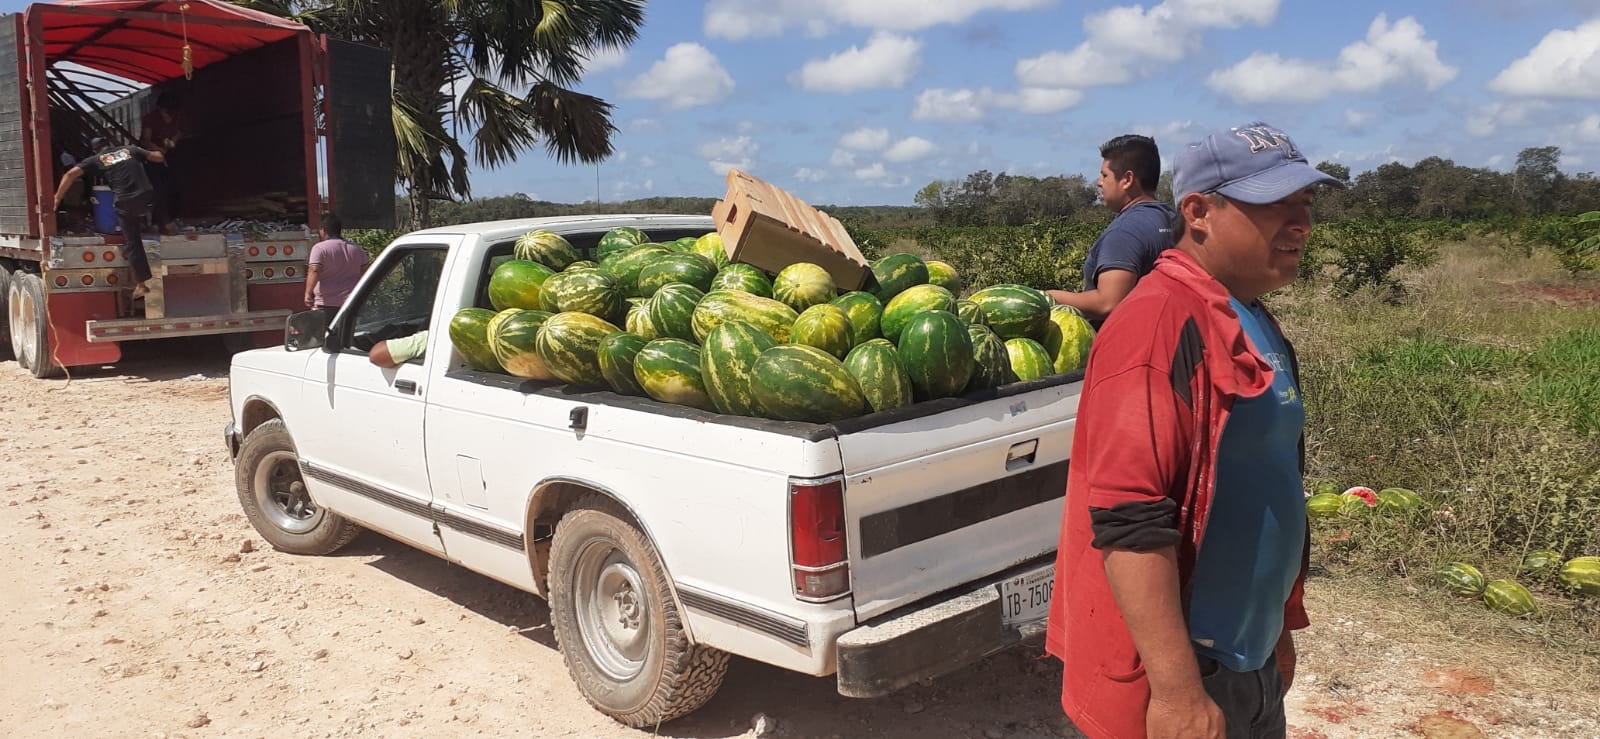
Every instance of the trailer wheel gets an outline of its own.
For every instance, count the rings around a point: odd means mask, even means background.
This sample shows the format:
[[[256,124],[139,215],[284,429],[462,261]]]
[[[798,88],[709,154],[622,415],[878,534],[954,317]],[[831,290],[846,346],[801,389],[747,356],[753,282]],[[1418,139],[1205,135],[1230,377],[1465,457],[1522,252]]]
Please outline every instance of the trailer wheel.
[[[7,313],[13,353],[20,365],[36,378],[48,378],[60,374],[60,369],[50,357],[46,298],[42,280],[38,275],[18,271],[11,276],[7,304]]]
[[[317,555],[329,554],[348,544],[361,530],[359,526],[316,504],[311,498],[300,473],[297,454],[291,436],[280,419],[273,419],[260,424],[247,435],[242,444],[236,462],[236,482],[237,494],[248,520],[265,540],[277,549],[294,554]]]
[[[15,356],[14,348],[12,347],[8,306],[9,302],[9,291],[12,278],[13,270],[8,260],[0,259],[0,352],[10,351]]]
[[[552,542],[549,590],[551,617],[565,664],[580,691],[596,709],[634,728],[653,727],[694,711],[709,701],[721,686],[730,660],[726,652],[688,642],[670,590],[668,577],[653,547],[613,501],[595,494],[583,499],[558,522]]]

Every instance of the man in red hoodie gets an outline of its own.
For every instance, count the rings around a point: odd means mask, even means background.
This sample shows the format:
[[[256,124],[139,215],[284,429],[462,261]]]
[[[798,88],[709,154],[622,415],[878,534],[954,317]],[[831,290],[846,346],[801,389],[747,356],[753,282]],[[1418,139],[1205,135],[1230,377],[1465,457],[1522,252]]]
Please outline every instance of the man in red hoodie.
[[[1301,599],[1309,543],[1302,483],[1304,417],[1292,349],[1258,298],[1293,282],[1311,226],[1309,211],[1315,186],[1339,183],[1311,166],[1287,134],[1260,121],[1212,133],[1178,152],[1173,169],[1178,239],[1107,320],[1091,351],[1077,423],[1046,647],[1065,662],[1062,707],[1079,728],[1093,739],[1193,737],[1255,739],[1286,735],[1282,696],[1293,680],[1295,658],[1292,631],[1309,625]]]

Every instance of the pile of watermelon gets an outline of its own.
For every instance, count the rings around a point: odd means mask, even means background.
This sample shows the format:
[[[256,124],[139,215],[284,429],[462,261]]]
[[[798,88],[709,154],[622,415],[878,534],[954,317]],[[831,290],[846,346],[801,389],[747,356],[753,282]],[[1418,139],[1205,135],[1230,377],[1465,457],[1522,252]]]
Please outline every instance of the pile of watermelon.
[[[454,346],[474,369],[633,395],[715,412],[780,420],[829,422],[1078,370],[1085,365],[1095,331],[1076,310],[1058,305],[1039,289],[1013,284],[991,285],[968,294],[960,274],[949,264],[908,254],[893,254],[873,263],[869,290],[841,292],[825,268],[799,261],[772,274],[747,264],[730,263],[717,232],[664,243],[650,242],[638,228],[617,228],[600,239],[595,262],[583,261],[564,237],[545,230],[530,231],[517,241],[512,259],[496,267],[487,292],[494,309],[466,308],[453,317],[449,331]]]

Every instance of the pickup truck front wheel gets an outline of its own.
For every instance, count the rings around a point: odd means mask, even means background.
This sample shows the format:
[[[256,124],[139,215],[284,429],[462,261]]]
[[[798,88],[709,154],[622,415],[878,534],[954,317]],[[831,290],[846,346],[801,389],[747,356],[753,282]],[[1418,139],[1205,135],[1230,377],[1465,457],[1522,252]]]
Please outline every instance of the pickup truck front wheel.
[[[335,513],[320,507],[311,498],[300,473],[297,454],[291,436],[280,419],[273,419],[260,424],[245,437],[236,460],[236,486],[239,499],[249,521],[261,536],[277,549],[294,554],[319,555],[329,554],[343,547],[360,532],[361,528]]]
[[[549,601],[554,628],[568,671],[587,700],[599,710],[634,728],[652,727],[690,713],[710,700],[722,683],[730,659],[726,652],[689,643],[669,590],[668,577],[652,545],[611,501],[599,495],[583,499],[559,521],[553,536],[549,577]]]

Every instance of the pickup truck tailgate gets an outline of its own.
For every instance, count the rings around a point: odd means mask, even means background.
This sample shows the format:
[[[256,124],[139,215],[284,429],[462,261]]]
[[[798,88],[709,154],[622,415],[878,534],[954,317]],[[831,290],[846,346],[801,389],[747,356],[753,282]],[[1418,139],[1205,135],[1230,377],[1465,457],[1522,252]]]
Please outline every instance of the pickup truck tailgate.
[[[848,433],[839,438],[845,481],[845,502],[852,588],[857,619],[867,620],[930,595],[1003,570],[1053,551],[1056,547],[1081,381],[1050,385],[925,416]]]

